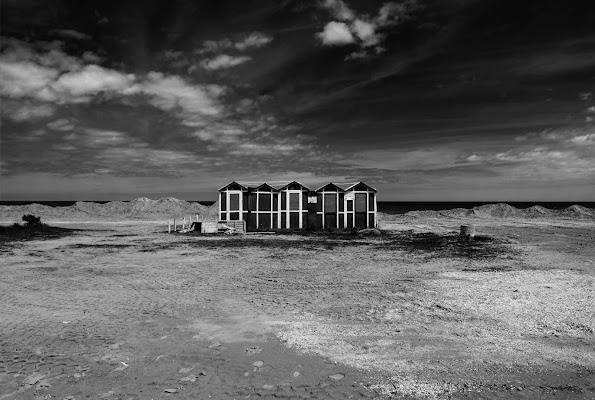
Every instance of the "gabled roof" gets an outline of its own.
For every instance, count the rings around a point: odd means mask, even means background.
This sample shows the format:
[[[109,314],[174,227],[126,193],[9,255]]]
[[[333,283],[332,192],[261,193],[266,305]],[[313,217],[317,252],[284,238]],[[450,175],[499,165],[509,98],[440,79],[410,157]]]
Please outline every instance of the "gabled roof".
[[[339,185],[346,191],[353,190],[358,186],[361,185],[365,187],[367,189],[374,192],[376,192],[378,191],[374,188],[360,181],[361,182],[353,183],[348,183]]]
[[[299,186],[300,188],[300,190],[305,190],[309,191],[310,189],[304,185],[296,181],[293,181],[279,188],[279,190],[283,190],[294,184]]]
[[[219,191],[223,191],[227,189],[228,188],[233,185],[237,185],[241,187],[243,189],[248,189],[248,187],[236,181],[234,181],[224,186],[217,190]]]
[[[310,189],[306,186],[296,181],[255,182],[243,181],[234,181],[219,189],[219,191],[223,191],[234,185],[238,186],[240,191],[241,190],[257,189],[265,187],[269,188],[275,191],[283,190],[292,185],[297,185],[302,190],[310,191]],[[329,183],[322,186],[316,190],[317,192],[327,188],[332,190],[341,191],[346,191],[353,190],[360,185],[373,192],[377,192],[376,189],[362,182],[357,182],[353,183],[341,183],[337,184],[333,183]]]
[[[270,185],[266,183],[264,183],[254,188],[257,190],[266,189],[270,189],[270,190],[275,192],[279,190]]]
[[[336,191],[343,192],[344,190],[344,189],[337,185],[333,183],[328,183],[315,190],[316,192],[324,190],[329,191]]]

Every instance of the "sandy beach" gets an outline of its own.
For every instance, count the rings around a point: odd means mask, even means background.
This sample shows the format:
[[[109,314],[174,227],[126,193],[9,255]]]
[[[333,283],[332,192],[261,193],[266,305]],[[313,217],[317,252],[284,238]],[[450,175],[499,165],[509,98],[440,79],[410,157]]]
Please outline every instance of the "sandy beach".
[[[107,219],[65,215],[43,218],[49,225],[78,229],[70,234],[49,240],[3,241],[0,274],[0,399],[130,399],[369,398],[456,399],[561,398],[595,398],[595,218],[565,216],[530,218],[411,213],[406,215],[381,215],[381,235],[354,235],[335,233],[222,235],[168,234],[165,221],[139,217]],[[460,225],[474,223],[480,236],[473,242],[463,242],[457,235]],[[3,208],[2,223],[15,222],[13,215]]]

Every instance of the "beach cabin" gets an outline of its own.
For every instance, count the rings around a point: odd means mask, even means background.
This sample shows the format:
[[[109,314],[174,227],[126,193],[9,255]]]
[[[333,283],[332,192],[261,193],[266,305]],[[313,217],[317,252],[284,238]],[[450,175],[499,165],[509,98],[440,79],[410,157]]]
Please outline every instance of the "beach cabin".
[[[254,229],[265,230],[276,229],[278,225],[279,191],[273,187],[265,183],[264,183],[249,191],[250,198],[248,216],[248,221],[247,225],[249,229]]]
[[[248,221],[248,187],[245,186],[235,181],[219,189],[219,221],[234,221],[241,220]]]
[[[372,228],[377,227],[377,207],[376,190],[362,182],[344,186],[344,199],[345,227],[349,228],[353,227],[358,228]]]
[[[377,211],[376,190],[362,182],[352,184],[339,185],[330,183],[321,187],[316,190],[317,204],[316,212],[317,216],[317,225],[321,226],[327,229],[338,228],[336,229],[354,228],[372,228],[377,227]]]
[[[296,181],[294,181],[279,188],[279,221],[278,228],[283,229],[302,229],[307,227],[308,213],[308,195],[310,189]]]
[[[317,226],[322,227],[326,229],[330,229],[334,228],[339,229],[345,228],[345,211],[344,190],[340,187],[332,183],[329,183],[315,190],[316,196],[316,216]]]
[[[245,221],[247,230],[294,229],[312,228],[317,229],[373,228],[377,226],[377,211],[376,190],[362,182],[341,185],[332,183],[327,184],[313,191],[296,181],[285,184],[252,183],[235,181],[219,189],[219,221]]]

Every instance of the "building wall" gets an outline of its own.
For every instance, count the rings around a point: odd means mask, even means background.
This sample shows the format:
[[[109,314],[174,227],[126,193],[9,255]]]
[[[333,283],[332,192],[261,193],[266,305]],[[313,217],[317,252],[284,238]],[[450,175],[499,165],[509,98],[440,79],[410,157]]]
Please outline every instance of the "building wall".
[[[301,229],[306,227],[307,217],[307,191],[303,189],[282,189],[279,193],[279,220],[277,226],[280,229]]]
[[[240,190],[226,190],[220,192],[219,197],[219,220],[244,220],[244,208],[243,193],[246,191]]]
[[[317,193],[317,214],[320,226],[331,229],[334,228],[340,229],[356,227],[357,228],[366,228],[377,227],[377,206],[376,193],[372,190],[368,189],[364,190],[350,190],[346,192],[335,190],[328,191],[324,189]]]
[[[378,227],[376,192],[363,185],[357,185],[353,188],[345,192],[337,188],[329,190],[323,189],[317,192],[310,192],[305,188],[295,185],[279,190],[264,188],[252,191],[236,188],[221,190],[219,196],[219,220],[245,220],[247,229],[302,229],[307,227],[340,229],[356,227],[357,228]]]

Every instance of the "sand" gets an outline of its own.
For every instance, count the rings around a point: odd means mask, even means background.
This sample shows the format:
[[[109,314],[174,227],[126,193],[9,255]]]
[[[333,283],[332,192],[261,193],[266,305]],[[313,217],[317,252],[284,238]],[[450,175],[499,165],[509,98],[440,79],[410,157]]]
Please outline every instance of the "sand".
[[[569,212],[552,212],[538,208],[522,211],[542,216],[519,216],[518,211],[498,205],[477,210],[381,217],[384,235],[355,236],[285,235],[212,236],[167,234],[165,222],[173,212],[140,207],[113,205],[120,218],[109,215],[103,221],[99,211],[88,211],[86,221],[78,207],[41,217],[45,222],[82,230],[58,239],[9,242],[0,247],[0,398],[116,399],[363,398],[578,398],[595,398],[595,220],[571,213],[589,214],[593,210],[579,208]],[[473,223],[485,242],[462,244],[455,238],[460,224]],[[15,222],[6,217],[24,212],[25,208],[0,213],[3,223]]]

